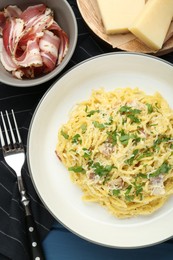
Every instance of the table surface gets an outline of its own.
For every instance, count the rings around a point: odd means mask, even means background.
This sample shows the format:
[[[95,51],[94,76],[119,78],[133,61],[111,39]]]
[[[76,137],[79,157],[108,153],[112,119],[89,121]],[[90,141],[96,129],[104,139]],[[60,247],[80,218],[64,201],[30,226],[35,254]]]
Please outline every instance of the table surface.
[[[99,39],[92,33],[83,20],[78,9],[76,5],[76,1],[71,0],[67,1],[69,2],[76,16],[77,21],[78,25],[78,40],[76,48],[74,54],[71,59],[69,63],[63,71],[56,77],[48,82],[38,86],[25,88],[8,86],[0,82],[0,110],[2,111],[14,109],[17,118],[19,129],[22,133],[22,137],[26,147],[26,143],[29,126],[30,121],[35,110],[40,100],[44,94],[50,87],[61,75],[74,66],[82,61],[100,54],[111,52],[118,52],[118,49],[111,49],[111,47],[107,45]],[[173,63],[173,53],[171,53],[160,57],[163,59]],[[0,164],[0,171],[4,171],[2,170],[3,164]],[[0,183],[1,185],[1,178]]]

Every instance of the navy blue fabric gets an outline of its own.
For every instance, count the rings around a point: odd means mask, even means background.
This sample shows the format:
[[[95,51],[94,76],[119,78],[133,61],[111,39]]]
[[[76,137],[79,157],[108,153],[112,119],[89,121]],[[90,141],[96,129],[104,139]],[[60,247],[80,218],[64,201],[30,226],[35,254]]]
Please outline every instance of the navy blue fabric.
[[[59,260],[57,259],[64,260],[125,260],[129,259],[130,260],[134,259],[147,260],[173,260],[173,240],[170,240],[163,243],[145,248],[135,249],[118,249],[105,247],[98,245],[92,243],[84,240],[73,234],[58,223],[55,223],[51,231],[43,242],[43,246],[45,251],[46,259],[51,260]]]

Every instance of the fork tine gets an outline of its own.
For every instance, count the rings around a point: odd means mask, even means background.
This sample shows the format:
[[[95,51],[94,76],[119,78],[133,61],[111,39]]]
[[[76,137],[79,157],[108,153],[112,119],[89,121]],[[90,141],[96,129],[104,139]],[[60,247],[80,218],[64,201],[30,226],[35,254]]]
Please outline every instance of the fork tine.
[[[2,111],[1,112],[1,116],[4,129],[7,142],[8,146],[9,145],[11,144],[10,140],[6,126],[6,125]],[[1,132],[2,132],[2,131],[1,130]],[[5,141],[4,142],[5,144]]]
[[[13,118],[16,131],[19,143],[22,143],[21,137],[19,131],[17,123],[13,109],[11,110]]]
[[[5,111],[6,113],[6,115],[8,123],[10,130],[11,135],[13,144],[17,143],[16,142],[16,141],[13,130],[11,124],[7,110]]]
[[[0,127],[0,136],[1,146],[4,147],[5,146],[5,142],[2,132],[1,125]]]

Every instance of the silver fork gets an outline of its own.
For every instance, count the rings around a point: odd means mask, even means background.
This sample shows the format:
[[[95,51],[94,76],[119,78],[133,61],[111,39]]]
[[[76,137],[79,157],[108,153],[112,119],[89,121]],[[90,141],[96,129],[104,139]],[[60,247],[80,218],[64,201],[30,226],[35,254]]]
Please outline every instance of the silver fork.
[[[21,202],[23,206],[25,211],[26,221],[26,226],[29,240],[30,244],[30,248],[32,259],[39,260],[45,259],[42,250],[40,241],[39,241],[35,223],[33,219],[30,207],[30,200],[28,196],[22,179],[21,170],[25,160],[25,153],[21,138],[13,110],[11,110],[11,114],[12,120],[10,120],[10,115],[7,111],[5,112],[6,116],[6,121],[2,112],[0,112],[1,116],[2,125],[2,129],[0,125],[0,137],[4,159],[11,169],[12,169],[16,172],[18,186],[21,197]],[[9,127],[9,131],[7,130]]]

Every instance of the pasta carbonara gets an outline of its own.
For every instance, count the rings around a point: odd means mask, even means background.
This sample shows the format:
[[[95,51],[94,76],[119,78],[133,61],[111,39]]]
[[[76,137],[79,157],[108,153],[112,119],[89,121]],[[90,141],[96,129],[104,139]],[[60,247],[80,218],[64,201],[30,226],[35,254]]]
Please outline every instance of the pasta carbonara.
[[[173,112],[167,103],[159,93],[152,95],[148,95],[137,88],[133,89],[129,88],[123,88],[108,92],[103,89],[93,91],[89,99],[76,105],[70,114],[68,122],[62,126],[58,133],[58,140],[56,151],[58,157],[69,171],[73,182],[80,186],[83,192],[83,199],[86,201],[96,202],[107,208],[113,215],[119,218],[123,218],[141,215],[147,215],[160,208],[173,192]]]

